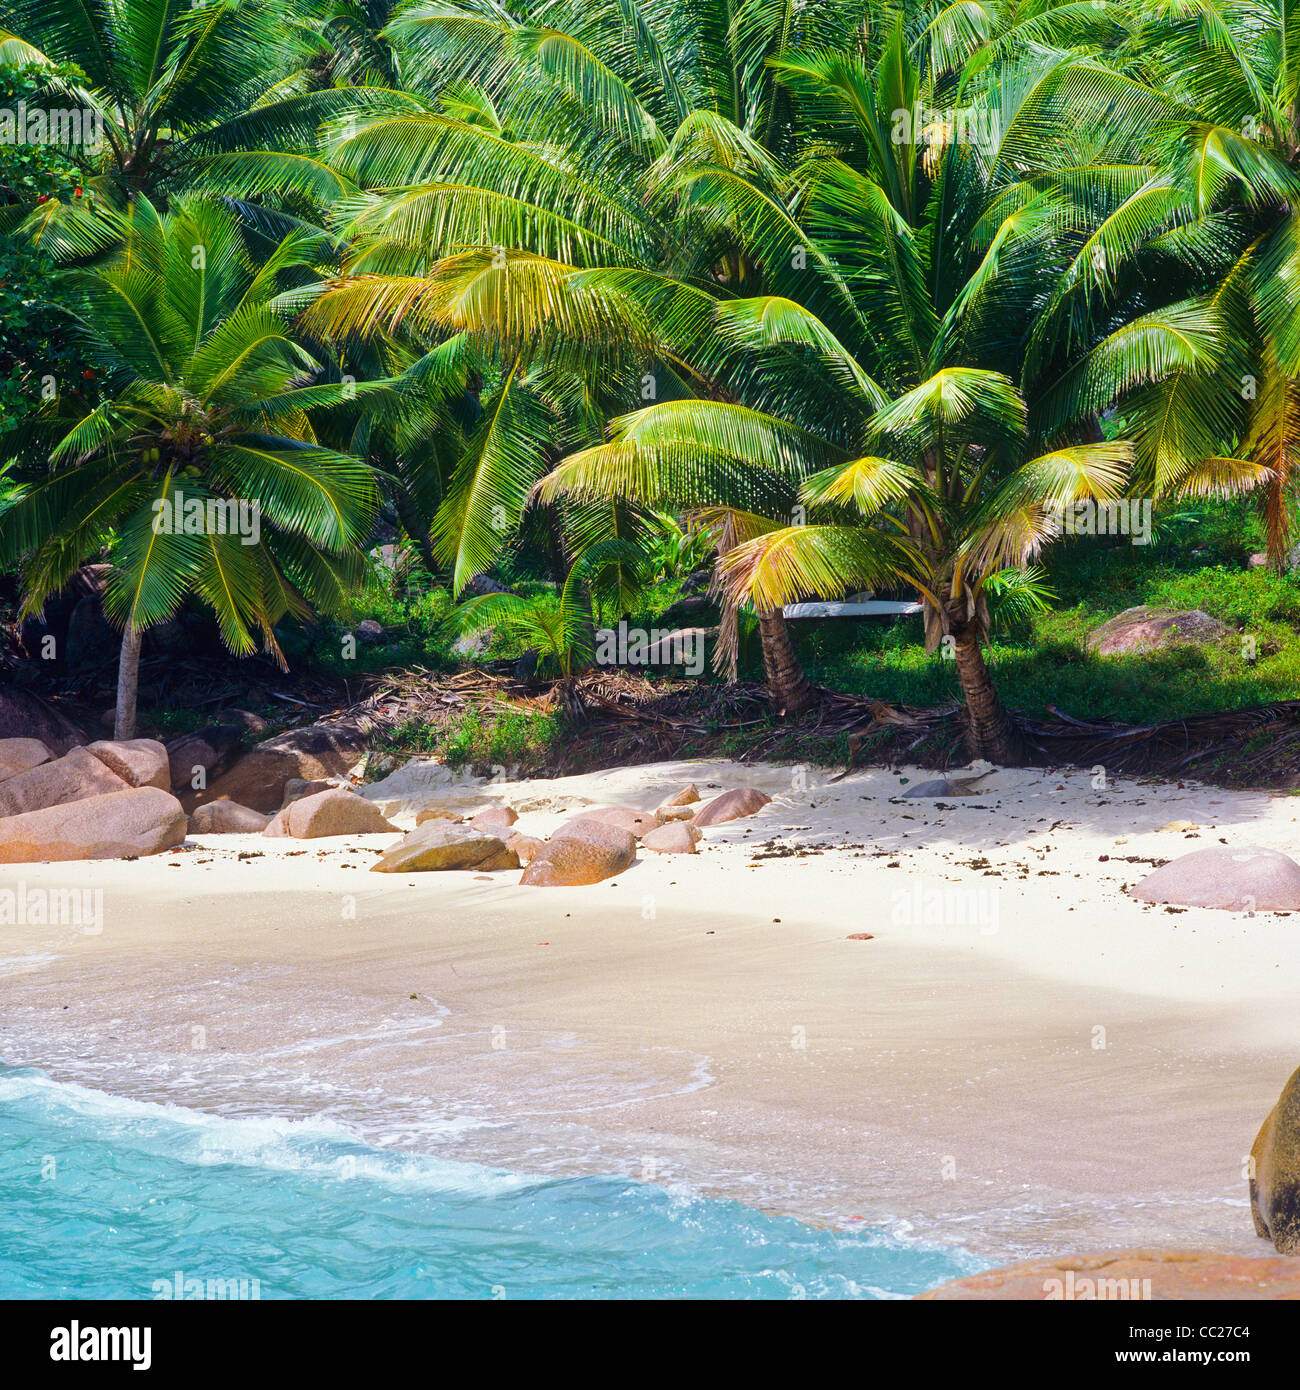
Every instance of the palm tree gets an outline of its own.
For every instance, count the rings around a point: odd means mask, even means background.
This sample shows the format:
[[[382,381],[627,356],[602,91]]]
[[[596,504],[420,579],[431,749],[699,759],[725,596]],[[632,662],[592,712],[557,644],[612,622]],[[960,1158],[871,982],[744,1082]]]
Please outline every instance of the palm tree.
[[[123,628],[115,738],[133,736],[141,636],[192,596],[213,611],[229,649],[247,655],[260,643],[283,664],[274,626],[285,616],[344,610],[364,560],[358,547],[368,536],[378,495],[370,468],[317,442],[309,413],[383,386],[316,383],[321,367],[292,337],[276,296],[286,279],[305,275],[313,240],[300,234],[287,238],[261,266],[252,261],[235,214],[204,199],[181,199],[163,216],[141,195],[117,222],[119,245],[99,267],[71,275],[70,323],[103,396],[92,409],[67,399],[54,405],[49,465],[26,483],[0,516],[0,563],[20,562],[24,615],[37,612],[86,559],[107,550],[113,564],[105,596],[106,612]]]
[[[1171,131],[1186,128],[1185,108],[1093,57],[1048,50],[1004,58],[981,49],[961,74],[968,103],[961,111],[934,111],[935,93],[950,82],[931,49],[926,77],[898,23],[874,61],[849,53],[792,54],[772,65],[827,135],[797,171],[802,283],[784,269],[792,218],[730,188],[702,195],[744,237],[746,259],[779,270],[793,294],[702,302],[701,291],[659,294],[653,307],[660,339],[731,386],[734,399],[651,406],[612,422],[609,442],[573,455],[543,483],[542,496],[622,496],[652,506],[672,497],[732,517],[737,546],[724,552],[719,570],[727,595],[768,613],[801,596],[837,597],[860,583],[907,579],[925,600],[927,645],[953,655],[967,706],[971,749],[1007,762],[1022,750],[985,667],[986,584],[1008,566],[1025,565],[1053,535],[1053,513],[1077,501],[1112,501],[1133,474],[1136,485],[1186,493],[1256,486],[1266,470],[1208,447],[1224,417],[1206,419],[1187,382],[1233,369],[1220,294],[1186,295],[1208,236],[1180,171],[1163,166]],[[791,491],[822,515],[848,507],[868,526],[781,525]],[[1132,428],[1132,442],[1105,441],[1098,417],[1118,405]],[[725,363],[726,346],[745,351],[743,364]]]
[[[1277,0],[1252,5],[1196,0],[1185,5],[1142,4],[1132,18],[1133,69],[1177,102],[1180,114],[1159,132],[1159,156],[1182,200],[1186,225],[1177,233],[1197,251],[1185,280],[1211,310],[1214,351],[1203,365],[1157,385],[1151,393],[1145,452],[1159,491],[1204,491],[1218,486],[1257,488],[1266,528],[1268,556],[1275,568],[1287,564],[1292,547],[1295,489],[1300,477],[1300,208],[1300,141],[1296,136],[1300,85],[1300,35],[1294,10]],[[1199,456],[1209,461],[1189,476],[1187,460]]]
[[[359,333],[398,333],[427,347],[475,353],[478,423],[443,491],[434,525],[435,550],[459,587],[501,553],[534,497],[533,486],[567,451],[599,439],[603,421],[643,401],[709,397],[722,390],[715,373],[672,354],[629,295],[604,289],[583,293],[580,273],[617,268],[639,274],[646,295],[679,283],[755,292],[781,275],[740,254],[743,240],[718,212],[728,194],[779,218],[794,186],[778,155],[791,138],[791,103],[769,64],[792,45],[847,43],[872,6],[863,3],[669,6],[609,0],[593,5],[545,1],[504,11],[489,3],[413,7],[398,14],[386,31],[407,85],[426,99],[426,110],[369,116],[333,142],[330,165],[363,192],[343,205],[336,231],[353,246],[346,272],[307,318],[308,329],[335,340]],[[649,537],[655,525],[643,508],[593,498],[577,506],[556,500],[568,553],[606,537]],[[795,677],[781,701],[792,709],[807,690],[779,612],[761,625],[769,666]]]
[[[97,215],[102,208],[122,210],[140,192],[162,207],[176,193],[195,188],[232,197],[252,223],[263,225],[276,240],[299,219],[315,225],[322,209],[356,189],[318,156],[321,124],[359,112],[416,105],[398,89],[375,85],[391,68],[371,25],[386,17],[385,6],[362,7],[323,0],[198,0],[192,4],[140,4],[98,0],[0,0],[0,55],[49,71],[47,101],[94,113],[103,129],[101,143],[83,143],[73,151],[82,167],[82,186],[73,202],[49,199],[27,210],[24,233],[55,259],[85,259],[113,244],[113,220]],[[71,80],[62,69],[70,63],[84,72],[84,81]]]

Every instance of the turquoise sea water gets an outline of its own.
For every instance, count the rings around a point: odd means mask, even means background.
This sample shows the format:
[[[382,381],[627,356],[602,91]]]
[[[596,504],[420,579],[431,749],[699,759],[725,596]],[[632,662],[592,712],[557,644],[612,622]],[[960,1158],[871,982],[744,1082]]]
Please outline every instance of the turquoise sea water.
[[[541,1179],[442,1158],[369,1147],[329,1122],[217,1117],[179,1107],[134,1102],[54,1081],[35,1070],[0,1067],[0,1298],[151,1298],[214,1279],[266,1298],[877,1298],[904,1297],[980,1266],[964,1253],[910,1246],[878,1233],[831,1233],[731,1202],[693,1197],[616,1177]]]

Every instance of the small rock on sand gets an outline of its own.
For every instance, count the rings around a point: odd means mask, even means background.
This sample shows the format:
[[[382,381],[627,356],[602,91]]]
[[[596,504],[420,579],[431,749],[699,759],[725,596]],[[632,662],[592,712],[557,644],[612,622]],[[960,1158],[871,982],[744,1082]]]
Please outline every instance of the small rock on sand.
[[[507,830],[517,822],[518,816],[515,810],[507,805],[497,805],[489,808],[475,815],[469,822],[471,828],[494,833]]]
[[[382,814],[374,804],[352,792],[341,788],[332,788],[293,801],[270,821],[263,833],[270,837],[314,838],[393,831],[397,829]]]
[[[407,833],[400,842],[388,849],[370,868],[375,872],[391,872],[467,870],[483,871],[519,868],[519,858],[498,836],[475,830],[471,826],[431,820]]]
[[[771,798],[756,789],[745,787],[724,792],[704,805],[693,818],[692,824],[699,829],[754,814],[770,803]]]
[[[700,795],[695,784],[691,783],[660,803],[658,810],[662,812],[670,808],[676,808],[694,804],[700,802]]]
[[[641,842],[644,848],[659,853],[696,853],[696,844],[703,838],[702,832],[692,825],[680,821],[660,825],[644,835]]]
[[[528,865],[546,843],[542,839],[519,832],[515,832],[506,839],[506,847],[516,854],[521,865]]]
[[[204,804],[196,809],[189,819],[189,832],[196,835],[240,833],[262,833],[272,819],[267,815],[229,800],[221,800]]]
[[[611,823],[589,820],[584,823],[571,821],[561,828],[566,834],[557,834],[536,854],[523,873],[521,884],[536,886],[576,886],[596,883],[623,871],[635,861],[636,841],[631,832]]]

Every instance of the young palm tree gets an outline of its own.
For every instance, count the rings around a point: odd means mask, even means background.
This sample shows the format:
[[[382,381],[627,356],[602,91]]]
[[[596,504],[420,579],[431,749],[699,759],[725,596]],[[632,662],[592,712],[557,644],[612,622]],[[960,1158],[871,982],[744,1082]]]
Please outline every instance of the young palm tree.
[[[115,738],[133,736],[141,636],[193,596],[213,611],[229,649],[248,655],[258,643],[283,662],[273,629],[284,616],[346,609],[349,586],[357,581],[377,499],[375,480],[367,465],[317,443],[309,412],[380,387],[315,383],[321,368],[291,336],[275,296],[284,275],[303,274],[313,243],[303,235],[289,237],[260,267],[251,260],[234,214],[205,200],[183,199],[164,217],[141,196],[118,222],[119,245],[100,267],[71,276],[72,324],[103,397],[92,410],[59,401],[52,410],[50,463],[0,512],[0,563],[20,562],[24,614],[36,613],[85,560],[107,550],[113,564],[105,595],[106,612],[123,628]]]
[[[448,629],[460,633],[480,631],[489,626],[500,626],[539,650],[540,666],[558,673],[566,695],[575,676],[591,665],[595,652],[596,629],[592,590],[607,569],[623,567],[639,568],[644,562],[641,553],[627,542],[614,539],[594,543],[571,567],[555,603],[545,598],[525,599],[513,594],[495,593],[468,599],[449,615]]]

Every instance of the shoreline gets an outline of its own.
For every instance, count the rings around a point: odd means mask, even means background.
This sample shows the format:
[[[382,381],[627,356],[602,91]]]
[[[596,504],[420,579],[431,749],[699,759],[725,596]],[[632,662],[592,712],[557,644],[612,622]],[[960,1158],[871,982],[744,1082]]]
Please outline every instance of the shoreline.
[[[153,860],[8,866],[0,886],[102,888],[102,934],[31,925],[0,927],[0,1060],[115,1093],[227,1114],[327,1115],[354,1124],[369,1142],[551,1175],[608,1172],[692,1189],[825,1226],[880,1229],[935,1244],[958,1244],[991,1263],[1078,1250],[1156,1244],[1270,1254],[1251,1226],[1241,1162],[1291,1070],[1300,928],[1286,914],[1168,913],[1120,894],[1155,860],[1218,842],[1294,845],[1296,803],[1284,797],[1122,780],[1097,791],[1085,771],[1000,770],[978,796],[939,803],[892,799],[924,771],[867,769],[830,785],[814,770],[706,762],[647,765],[543,782],[460,783],[418,798],[476,806],[503,800],[521,809],[520,830],[545,832],[579,804],[651,804],[683,783],[757,786],[775,798],[758,816],[710,829],[699,856],[643,857],[615,880],[580,889],[522,889],[517,873],[369,875],[369,864],[391,834],[338,843],[215,835]],[[1199,825],[1194,833],[1158,829],[1181,818]]]

